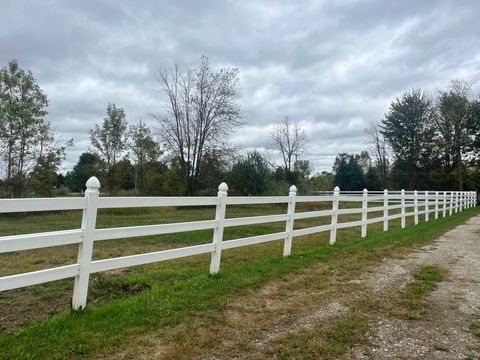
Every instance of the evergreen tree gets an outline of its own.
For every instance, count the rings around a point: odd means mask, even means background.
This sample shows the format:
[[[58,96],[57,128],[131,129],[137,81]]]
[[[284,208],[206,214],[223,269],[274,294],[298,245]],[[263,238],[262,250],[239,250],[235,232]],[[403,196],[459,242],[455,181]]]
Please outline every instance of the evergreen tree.
[[[435,128],[434,117],[435,115],[431,100],[420,90],[414,90],[403,94],[400,98],[396,98],[392,103],[388,112],[382,122],[381,128],[384,135],[392,148],[395,158],[393,177],[397,184],[401,187],[412,189],[422,187],[427,180],[426,175],[431,168],[431,160],[437,156],[435,146]]]
[[[257,151],[253,151],[248,153],[246,157],[240,158],[238,162],[234,164],[228,178],[228,183],[233,193],[244,195],[249,195],[256,196],[265,194],[268,190],[272,179],[272,175],[267,163],[261,154]]]
[[[67,173],[65,181],[70,190],[74,192],[84,191],[86,182],[91,176],[95,176],[100,179],[101,184],[105,177],[104,169],[105,165],[99,156],[95,153],[86,152],[81,154],[77,163],[73,168],[73,170]]]

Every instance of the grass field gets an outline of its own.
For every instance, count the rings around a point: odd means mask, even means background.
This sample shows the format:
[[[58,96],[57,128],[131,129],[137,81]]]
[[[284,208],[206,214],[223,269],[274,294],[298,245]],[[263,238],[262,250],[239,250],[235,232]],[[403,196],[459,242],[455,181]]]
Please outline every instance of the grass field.
[[[208,276],[209,256],[201,256],[148,265],[92,276],[88,309],[78,313],[68,311],[74,280],[61,281],[0,293],[0,316],[3,328],[0,336],[1,358],[51,358],[94,357],[114,347],[124,346],[145,332],[187,322],[191,318],[212,310],[221,310],[232,296],[237,296],[248,289],[306,268],[317,262],[327,262],[339,256],[343,257],[365,252],[367,260],[386,255],[391,247],[406,247],[424,243],[475,214],[476,208],[449,217],[413,227],[407,221],[407,229],[400,230],[396,221],[391,222],[392,230],[387,233],[380,232],[381,223],[369,226],[369,236],[365,239],[358,239],[359,228],[339,230],[337,247],[327,246],[328,232],[294,239],[292,257],[286,260],[281,257],[283,243],[277,242],[225,251],[222,257],[221,273],[215,276]],[[113,227],[211,219],[214,215],[214,208],[155,208],[157,209],[116,210],[100,211],[97,227]],[[145,252],[211,241],[212,231],[195,232],[122,240],[102,241],[95,245],[94,258],[98,259]],[[46,268],[75,262],[77,246],[60,247],[0,255],[0,274],[4,275]],[[6,216],[0,218],[0,235],[78,228],[81,216],[79,212],[56,213]],[[225,240],[284,230],[284,222],[264,225],[226,229]],[[262,206],[239,206],[228,208],[227,217],[252,216],[286,212],[284,207]],[[330,218],[297,221],[295,227],[299,228],[328,223]],[[358,220],[359,216],[341,216],[340,221]],[[302,211],[326,208],[320,205],[304,207]]]

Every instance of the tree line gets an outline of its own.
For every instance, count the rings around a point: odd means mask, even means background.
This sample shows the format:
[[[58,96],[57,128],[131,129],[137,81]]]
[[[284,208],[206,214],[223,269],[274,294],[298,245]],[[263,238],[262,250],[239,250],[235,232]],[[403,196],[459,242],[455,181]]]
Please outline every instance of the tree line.
[[[439,91],[434,97],[419,89],[404,92],[401,96],[393,100],[387,112],[381,121],[372,124],[364,131],[371,145],[370,154],[366,152],[359,154],[339,154],[335,160],[334,171],[334,183],[346,190],[360,190],[365,187],[373,190],[394,189],[425,189],[476,190],[480,188],[480,99],[472,93],[472,83],[454,79],[447,88]]]
[[[480,136],[479,101],[471,95],[471,84],[461,81],[454,81],[434,98],[427,96],[425,92],[414,89],[395,99],[381,121],[372,124],[364,131],[372,147],[358,154],[338,154],[331,170],[313,174],[310,162],[301,158],[308,139],[306,131],[298,122],[287,117],[275,123],[270,136],[271,147],[278,156],[254,150],[242,155],[229,141],[230,135],[245,123],[240,106],[239,72],[236,68],[213,69],[205,56],[196,68],[185,69],[175,66],[162,68],[156,76],[160,97],[161,112],[148,114],[157,126],[150,127],[141,119],[132,124],[121,106],[109,102],[104,119],[89,129],[90,147],[79,158],[73,169],[64,174],[60,169],[66,152],[73,144],[72,139],[62,144],[47,119],[48,99],[30,71],[22,69],[14,59],[0,71],[0,191],[1,197],[53,196],[82,191],[89,176],[97,176],[102,184],[102,192],[113,195],[150,195],[154,196],[215,195],[219,182],[227,181],[232,195],[266,195],[285,194],[290,184],[296,184],[301,193],[331,190],[336,184],[343,190],[380,189],[478,189]]]
[[[0,148],[2,179],[0,183],[1,197],[44,196],[65,195],[70,192],[84,191],[86,181],[91,175],[100,178],[103,193],[115,195],[192,195],[215,194],[220,181],[228,181],[231,193],[250,195],[284,193],[291,183],[296,183],[306,191],[311,171],[308,161],[298,160],[306,141],[305,131],[298,124],[287,117],[277,123],[271,135],[272,141],[284,161],[284,165],[277,165],[264,153],[251,151],[242,156],[229,142],[230,135],[244,123],[239,102],[240,96],[238,68],[212,69],[207,58],[203,56],[196,68],[182,70],[179,66],[165,67],[155,76],[162,96],[159,100],[163,112],[149,114],[158,126],[151,128],[141,119],[130,126],[123,108],[114,103],[108,103],[104,119],[89,130],[90,144],[89,150],[81,155],[71,171],[64,174],[60,170],[67,149],[73,145],[73,140],[60,144],[50,123],[46,120],[48,99],[30,71],[22,69],[15,59],[0,71]]]

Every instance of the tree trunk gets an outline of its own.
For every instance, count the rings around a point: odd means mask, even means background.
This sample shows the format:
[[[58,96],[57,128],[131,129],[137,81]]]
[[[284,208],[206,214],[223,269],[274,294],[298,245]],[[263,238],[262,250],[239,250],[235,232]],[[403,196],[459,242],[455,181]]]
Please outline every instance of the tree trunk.
[[[457,173],[458,185],[458,189],[459,191],[463,191],[464,187],[463,170],[463,167],[461,150],[459,147],[457,150]]]

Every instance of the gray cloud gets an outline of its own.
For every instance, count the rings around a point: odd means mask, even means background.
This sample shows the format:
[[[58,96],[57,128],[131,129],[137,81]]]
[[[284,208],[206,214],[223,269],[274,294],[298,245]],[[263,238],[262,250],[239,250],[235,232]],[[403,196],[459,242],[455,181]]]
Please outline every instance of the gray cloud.
[[[62,139],[75,138],[75,148],[69,152],[65,167],[70,169],[80,154],[88,148],[88,129],[103,118],[107,102],[124,107],[131,124],[141,117],[151,125],[155,123],[147,114],[162,111],[154,76],[159,67],[177,62],[186,66],[196,65],[202,53],[209,56],[214,66],[234,66],[240,68],[243,115],[248,124],[231,138],[242,149],[264,148],[269,145],[269,133],[272,123],[287,115],[300,122],[307,129],[310,142],[303,157],[312,161],[316,170],[330,169],[335,155],[340,152],[359,152],[367,147],[362,132],[368,121],[380,120],[394,97],[413,87],[425,88],[432,92],[447,85],[451,78],[475,80],[480,76],[480,33],[477,22],[480,5],[478,1],[392,1],[370,0],[273,2],[269,1],[186,1],[178,2],[156,1],[129,2],[125,1],[6,1],[0,3],[0,66],[15,58],[32,71],[50,98],[49,117]]]

